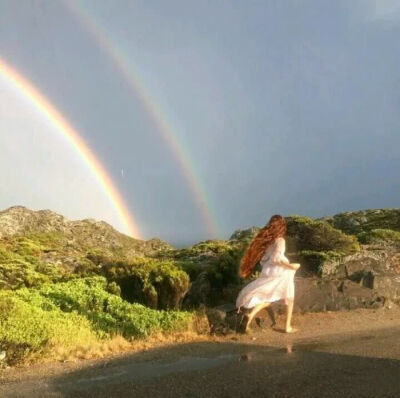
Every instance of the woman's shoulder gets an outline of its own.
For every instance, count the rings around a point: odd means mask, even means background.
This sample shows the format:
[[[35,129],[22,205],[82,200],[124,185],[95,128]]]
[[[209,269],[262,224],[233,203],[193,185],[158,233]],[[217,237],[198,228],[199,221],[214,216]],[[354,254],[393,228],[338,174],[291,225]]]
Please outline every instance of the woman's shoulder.
[[[277,237],[276,239],[275,237],[275,242],[278,242],[276,243],[281,242],[285,242],[285,239],[282,237]]]

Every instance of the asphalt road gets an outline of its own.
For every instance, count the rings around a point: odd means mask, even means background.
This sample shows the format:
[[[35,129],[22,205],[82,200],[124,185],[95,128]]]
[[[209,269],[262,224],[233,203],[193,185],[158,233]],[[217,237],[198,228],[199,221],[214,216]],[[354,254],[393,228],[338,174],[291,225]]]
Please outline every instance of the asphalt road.
[[[381,329],[345,334],[330,334],[319,339],[297,340],[293,338],[281,340],[278,346],[269,346],[260,334],[237,340],[234,335],[225,341],[194,343],[157,349],[147,358],[140,354],[132,354],[123,358],[93,363],[83,368],[49,377],[43,374],[39,377],[4,382],[0,387],[0,396],[7,398],[85,397],[101,398],[106,397],[382,397],[400,397],[400,326]]]

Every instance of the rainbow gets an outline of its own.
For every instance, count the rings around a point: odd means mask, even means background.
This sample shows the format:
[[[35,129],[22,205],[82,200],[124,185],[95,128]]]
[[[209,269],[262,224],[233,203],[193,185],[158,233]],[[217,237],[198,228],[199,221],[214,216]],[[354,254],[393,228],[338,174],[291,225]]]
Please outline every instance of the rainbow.
[[[156,130],[160,135],[171,151],[173,156],[185,178],[190,189],[191,195],[200,211],[208,234],[215,238],[220,236],[219,229],[216,219],[212,212],[210,202],[200,180],[190,159],[189,152],[180,141],[178,136],[165,114],[157,103],[155,99],[151,97],[134,63],[126,57],[124,53],[111,38],[100,22],[96,21],[90,13],[86,11],[82,2],[78,3],[74,1],[64,1],[65,6],[76,18],[79,22],[95,41],[99,47],[109,58],[137,97],[157,128]]]
[[[123,224],[130,235],[137,238],[142,238],[139,229],[113,182],[102,165],[78,133],[54,106],[25,78],[3,60],[0,57],[0,74],[24,95],[36,108],[41,113],[55,126],[57,131],[71,144],[87,165],[98,181],[110,200]]]

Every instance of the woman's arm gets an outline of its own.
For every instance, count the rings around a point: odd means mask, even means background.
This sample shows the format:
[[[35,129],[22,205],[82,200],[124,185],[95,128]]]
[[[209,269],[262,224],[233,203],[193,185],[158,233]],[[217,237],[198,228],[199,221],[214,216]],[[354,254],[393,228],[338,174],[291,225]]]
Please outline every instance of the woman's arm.
[[[290,263],[283,260],[282,261],[281,259],[280,264],[286,267],[294,270],[298,270],[300,268],[300,264],[298,263]]]
[[[280,238],[277,243],[277,246],[273,256],[273,261],[290,269],[297,270],[300,268],[300,264],[296,263],[291,263],[287,261],[286,260],[284,256],[285,248],[285,240],[282,238]]]

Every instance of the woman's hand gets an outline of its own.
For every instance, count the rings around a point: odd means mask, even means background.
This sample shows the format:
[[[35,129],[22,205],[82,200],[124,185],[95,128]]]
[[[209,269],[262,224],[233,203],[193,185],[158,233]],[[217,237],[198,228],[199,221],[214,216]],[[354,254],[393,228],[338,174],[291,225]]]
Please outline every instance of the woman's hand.
[[[286,267],[296,271],[300,268],[300,264],[298,263],[290,263],[282,262],[282,265],[286,266]]]
[[[291,263],[291,267],[295,270],[297,271],[300,267],[301,265],[298,263]]]

